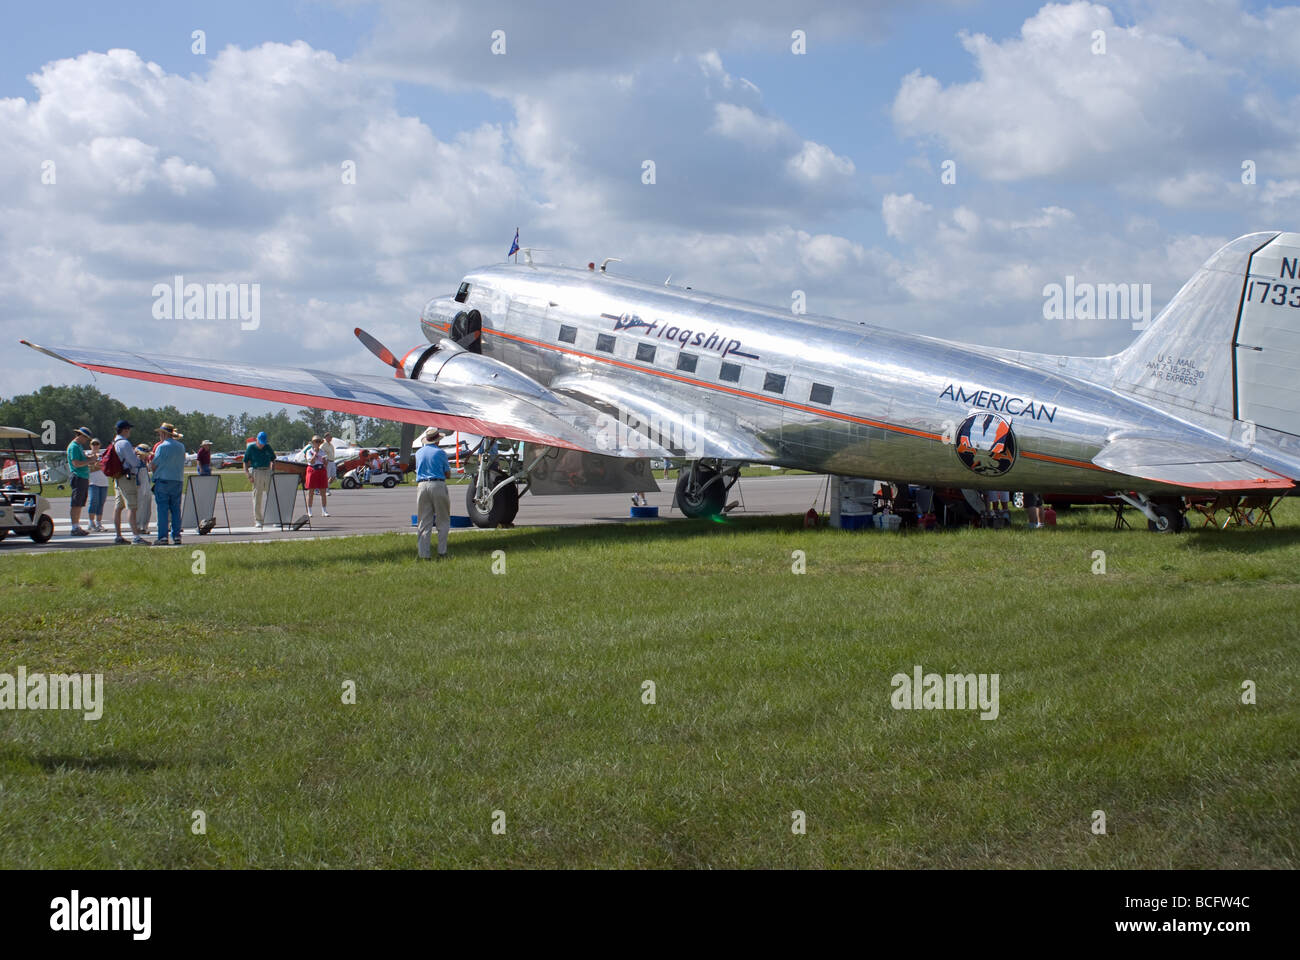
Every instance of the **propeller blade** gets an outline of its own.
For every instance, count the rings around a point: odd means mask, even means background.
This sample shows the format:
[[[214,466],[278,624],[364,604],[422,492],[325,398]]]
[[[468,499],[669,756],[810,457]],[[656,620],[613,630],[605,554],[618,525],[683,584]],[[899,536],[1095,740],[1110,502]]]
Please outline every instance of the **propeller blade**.
[[[354,334],[369,351],[384,363],[400,371],[402,368],[401,364],[391,351],[375,338],[359,327],[354,329]]]

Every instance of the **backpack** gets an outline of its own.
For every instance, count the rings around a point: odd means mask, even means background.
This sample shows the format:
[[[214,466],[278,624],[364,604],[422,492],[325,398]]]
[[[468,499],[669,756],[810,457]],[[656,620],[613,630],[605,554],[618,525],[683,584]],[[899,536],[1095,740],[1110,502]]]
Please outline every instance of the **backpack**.
[[[109,478],[116,478],[122,476],[125,472],[123,464],[115,448],[115,443],[109,445],[107,450],[100,456],[99,469]]]

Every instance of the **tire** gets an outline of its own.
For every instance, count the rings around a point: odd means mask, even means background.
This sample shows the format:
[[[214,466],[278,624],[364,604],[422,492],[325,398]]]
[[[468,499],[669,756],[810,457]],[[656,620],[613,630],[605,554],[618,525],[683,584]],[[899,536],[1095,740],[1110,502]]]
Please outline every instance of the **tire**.
[[[505,509],[502,515],[501,526],[512,526],[519,509],[520,494],[518,484],[512,484],[502,490],[500,496],[505,496]]]
[[[351,477],[344,477],[341,483],[342,489],[355,489],[358,485],[357,481]]]
[[[692,493],[688,488],[692,472],[685,467],[680,471],[676,485],[674,500],[684,516],[692,519],[718,516],[722,513],[725,501],[726,490],[721,482],[715,483],[702,491],[698,489]],[[718,475],[717,471],[701,468],[696,473],[701,488],[712,479]]]
[[[1181,533],[1188,527],[1185,517],[1177,507],[1165,504],[1153,504],[1152,508],[1157,515],[1158,521],[1148,520],[1148,529],[1153,532],[1162,533]]]
[[[474,525],[483,528],[494,528],[511,523],[518,511],[519,493],[517,484],[510,484],[498,491],[493,497],[489,510],[485,512],[480,510],[475,503],[477,476],[469,478],[466,494],[466,504],[467,512]],[[499,472],[494,472],[489,475],[489,482],[494,486],[507,476]]]
[[[384,488],[390,489],[396,486],[397,482],[396,478],[390,475],[384,478],[383,483]]]
[[[37,543],[44,543],[50,540],[54,533],[54,524],[49,515],[42,515],[33,529],[30,534],[30,538]]]

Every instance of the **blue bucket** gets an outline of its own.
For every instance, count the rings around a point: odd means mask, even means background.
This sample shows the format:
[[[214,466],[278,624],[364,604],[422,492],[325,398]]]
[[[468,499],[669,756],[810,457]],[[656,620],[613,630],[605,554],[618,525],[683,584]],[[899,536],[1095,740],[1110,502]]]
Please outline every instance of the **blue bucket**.
[[[472,525],[470,518],[466,516],[450,515],[450,526],[454,528],[466,528]]]
[[[660,509],[656,506],[631,506],[629,515],[633,518],[658,518]]]

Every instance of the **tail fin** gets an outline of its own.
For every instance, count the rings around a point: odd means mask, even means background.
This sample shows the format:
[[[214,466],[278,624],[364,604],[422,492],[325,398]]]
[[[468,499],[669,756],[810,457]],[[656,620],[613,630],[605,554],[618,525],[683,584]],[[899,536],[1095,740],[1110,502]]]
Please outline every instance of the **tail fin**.
[[[1114,387],[1168,406],[1220,418],[1250,421],[1259,426],[1300,436],[1300,234],[1271,232],[1246,235],[1224,246],[1203,265],[1133,344],[1116,358]]]

